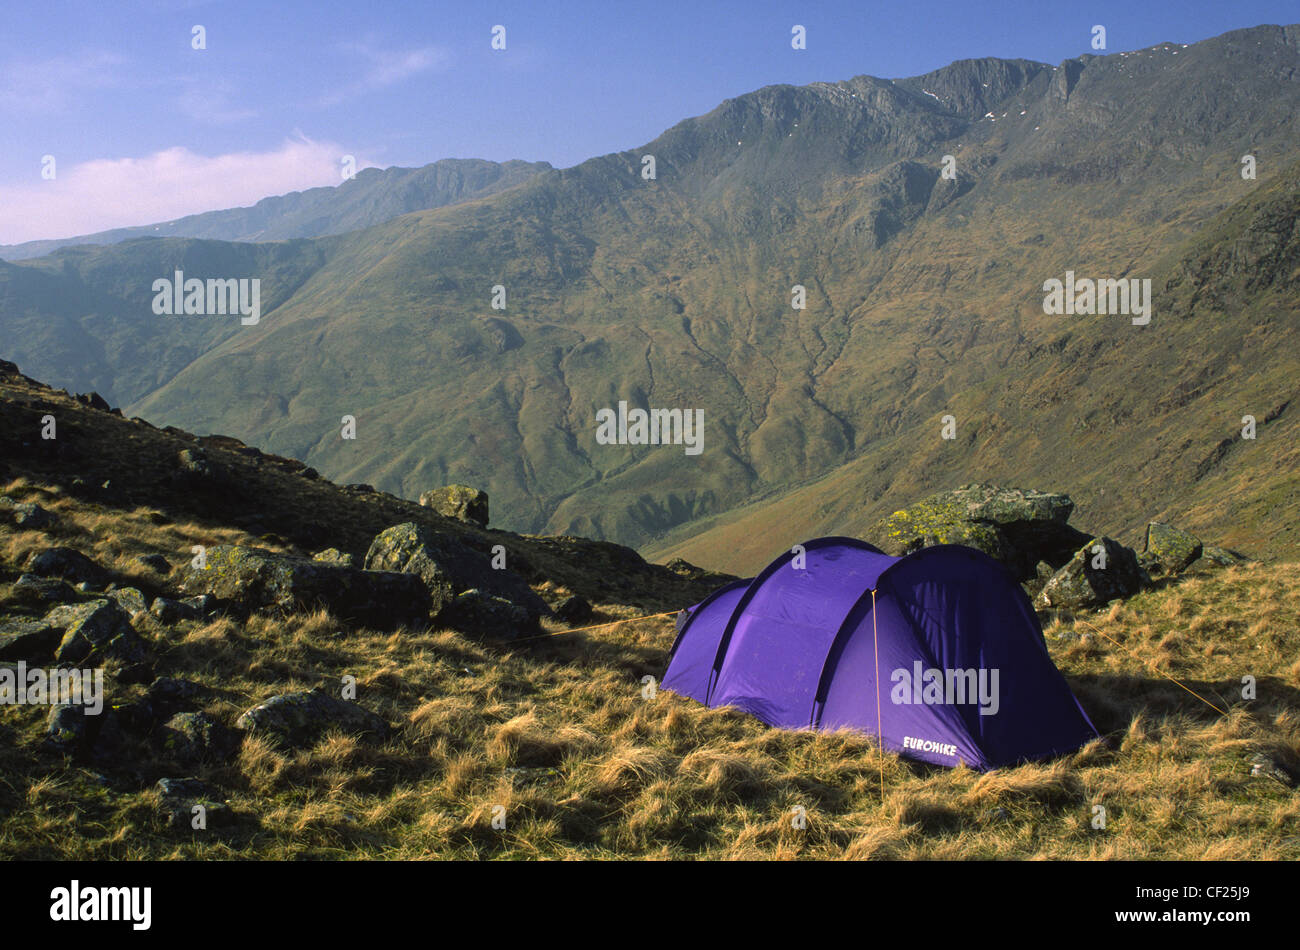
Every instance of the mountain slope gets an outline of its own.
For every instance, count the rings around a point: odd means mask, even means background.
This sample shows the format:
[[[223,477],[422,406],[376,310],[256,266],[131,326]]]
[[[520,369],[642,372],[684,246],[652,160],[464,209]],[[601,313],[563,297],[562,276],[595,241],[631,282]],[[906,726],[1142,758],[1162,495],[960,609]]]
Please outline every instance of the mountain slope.
[[[749,547],[777,550],[798,526],[854,527],[932,487],[983,479],[1020,482],[1040,472],[1073,493],[1093,525],[1123,524],[1133,511],[1194,511],[1187,477],[1253,410],[1261,419],[1291,398],[1296,288],[1283,265],[1268,288],[1217,279],[1236,253],[1231,222],[1288,214],[1300,110],[1300,27],[1256,27],[1187,47],[1171,44],[1059,65],[968,59],[919,78],[766,87],[678,125],[642,148],[539,174],[512,190],[476,202],[406,215],[360,232],[279,246],[284,273],[263,293],[276,302],[253,328],[193,317],[208,348],[171,376],[110,392],[133,412],[203,431],[223,431],[309,462],[340,481],[366,481],[407,496],[453,480],[487,487],[500,523],[515,530],[584,534],[667,551],[705,520],[813,483],[825,489],[749,519],[726,542],[700,542],[716,566]],[[1151,278],[1156,303],[1149,327],[1124,318],[1045,315],[1042,284],[1070,270],[1086,276]],[[634,406],[705,410],[704,452],[692,457],[679,446],[599,445],[595,413],[623,400]],[[65,251],[30,265],[11,265],[0,285],[0,319],[7,328],[68,318],[18,281],[34,268],[84,281],[85,260]],[[184,259],[187,274],[238,276],[212,261],[220,246],[165,239],[142,264],[138,244],[104,249],[103,265],[163,276]],[[1263,500],[1290,490],[1275,444],[1260,440],[1202,474]],[[119,336],[106,379],[133,380],[132,347],[188,324],[129,304],[106,331]],[[25,369],[59,383],[87,376],[75,353],[55,364],[40,347],[19,358]],[[1255,510],[1240,530],[1294,544],[1294,512],[1288,500],[1273,519]],[[1238,303],[1218,311],[1186,288],[1211,275]],[[1241,179],[1239,157],[1257,154],[1261,180]],[[941,440],[939,418],[955,414],[959,438]],[[807,288],[807,309],[790,308],[794,284]],[[343,416],[356,416],[357,439],[339,437]],[[506,310],[490,309],[493,286],[507,288]],[[656,156],[656,180],[640,177],[645,154]],[[956,181],[940,176],[946,154],[956,158]],[[1195,265],[1188,241],[1206,248]],[[1283,409],[1272,431],[1292,425]]]

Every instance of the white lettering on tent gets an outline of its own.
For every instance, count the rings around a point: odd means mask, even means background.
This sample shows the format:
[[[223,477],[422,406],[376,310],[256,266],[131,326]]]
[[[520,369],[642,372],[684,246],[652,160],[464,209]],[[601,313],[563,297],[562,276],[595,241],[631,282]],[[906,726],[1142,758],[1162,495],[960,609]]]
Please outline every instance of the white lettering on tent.
[[[924,740],[906,736],[903,740],[903,748],[926,752],[930,752],[953,757],[957,756],[957,750],[954,744],[941,743],[933,740]]]
[[[981,715],[995,715],[1000,707],[999,689],[1000,671],[996,668],[964,669],[924,669],[918,659],[911,669],[899,668],[892,671],[891,680],[894,684],[890,700],[897,705],[957,705],[978,704]]]

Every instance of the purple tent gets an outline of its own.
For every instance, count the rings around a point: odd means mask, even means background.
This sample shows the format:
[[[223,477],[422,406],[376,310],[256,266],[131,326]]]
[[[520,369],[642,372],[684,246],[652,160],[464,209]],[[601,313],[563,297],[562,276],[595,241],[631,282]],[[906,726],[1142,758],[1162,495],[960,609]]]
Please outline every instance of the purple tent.
[[[775,560],[754,579],[732,583],[681,614],[663,686],[712,707],[735,706],[778,728],[852,729],[879,736],[884,747],[909,757],[943,765],[988,769],[1073,751],[1099,735],[1049,656],[1040,625],[1024,591],[1001,564],[976,549],[954,545],[935,546],[895,559],[856,539],[835,537],[812,540]]]

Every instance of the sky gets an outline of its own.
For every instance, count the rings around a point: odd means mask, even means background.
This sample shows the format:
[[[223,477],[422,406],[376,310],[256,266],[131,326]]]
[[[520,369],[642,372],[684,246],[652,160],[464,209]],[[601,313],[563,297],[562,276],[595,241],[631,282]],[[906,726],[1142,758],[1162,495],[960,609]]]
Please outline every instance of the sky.
[[[252,204],[264,196],[340,182],[343,156],[353,156],[357,167],[418,166],[443,158],[546,160],[559,167],[643,144],[686,117],[707,113],[722,101],[768,84],[842,80],[864,73],[891,79],[924,73],[958,59],[987,56],[1033,59],[1053,64],[1090,51],[1093,25],[1106,26],[1107,53],[1205,39],[1235,28],[1300,21],[1296,0],[1141,0],[944,2],[640,0],[489,2],[199,2],[195,0],[129,0],[27,3],[5,0],[0,42],[0,244],[77,235],[114,227],[167,221],[191,213]],[[806,50],[790,45],[795,24],[806,29]],[[505,49],[492,49],[495,26],[505,27]],[[205,49],[195,49],[195,27],[202,27]]]

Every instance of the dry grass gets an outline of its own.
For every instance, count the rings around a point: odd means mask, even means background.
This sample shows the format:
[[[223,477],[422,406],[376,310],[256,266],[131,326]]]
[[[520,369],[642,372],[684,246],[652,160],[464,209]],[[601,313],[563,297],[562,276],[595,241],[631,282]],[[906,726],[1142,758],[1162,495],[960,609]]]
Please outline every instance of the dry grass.
[[[357,677],[359,701],[400,728],[382,745],[335,733],[302,750],[287,752],[249,737],[232,761],[196,773],[225,791],[237,817],[232,825],[201,832],[164,829],[153,782],[184,773],[139,742],[114,763],[92,767],[39,751],[42,711],[19,707],[0,710],[0,856],[8,858],[674,858],[957,859],[1300,858],[1300,795],[1275,780],[1250,776],[1249,756],[1262,751],[1294,766],[1300,758],[1300,565],[1250,565],[1184,581],[1046,630],[1055,658],[1105,737],[1069,757],[988,773],[931,767],[877,752],[868,736],[776,731],[734,710],[710,710],[666,691],[644,698],[642,676],[661,677],[673,635],[671,620],[658,619],[506,646],[476,642],[449,631],[409,630],[393,634],[345,627],[323,613],[237,623],[226,618],[153,632],[161,672],[203,684],[206,710],[230,723],[245,707],[277,693]],[[64,517],[61,540],[126,572],[143,549],[176,553],[212,531],[153,523],[147,511],[96,512],[28,485],[11,483],[4,491],[37,499]],[[0,562],[13,566],[48,537],[0,533]],[[1242,677],[1255,677],[1257,698],[1242,700]],[[1223,711],[1212,709],[1165,676],[1174,677]],[[1105,808],[1105,829],[1094,828],[1095,806]],[[633,613],[617,604],[604,604],[609,615]]]

